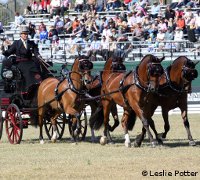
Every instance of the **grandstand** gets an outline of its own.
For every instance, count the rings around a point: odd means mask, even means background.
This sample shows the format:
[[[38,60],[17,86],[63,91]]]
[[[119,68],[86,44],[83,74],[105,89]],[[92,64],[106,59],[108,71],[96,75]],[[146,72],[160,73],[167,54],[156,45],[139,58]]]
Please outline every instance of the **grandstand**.
[[[197,42],[190,42],[186,34],[184,35],[184,39],[178,42],[181,48],[178,52],[174,45],[176,42],[172,40],[167,40],[163,41],[164,44],[168,44],[168,47],[164,47],[161,51],[158,47],[154,47],[155,42],[153,41],[150,42],[146,40],[137,41],[133,41],[133,33],[128,32],[124,33],[128,38],[128,42],[119,42],[124,44],[127,43],[132,43],[132,49],[126,56],[125,61],[138,61],[147,54],[152,53],[158,57],[165,56],[165,60],[172,60],[181,55],[186,55],[191,59],[196,60],[194,59],[199,59],[200,53],[199,49],[200,45],[199,39]],[[78,54],[78,51],[74,51],[72,52],[68,51],[68,45],[69,47],[68,41],[72,34],[61,33],[63,34],[59,34],[59,44],[57,45],[56,52],[50,40],[49,42],[48,39],[45,43],[39,42],[38,46],[41,54],[45,60],[51,58],[59,62],[69,61],[70,62],[74,60],[74,56]],[[49,13],[42,14],[38,13],[39,14],[28,14],[24,15],[25,20],[27,25],[30,22],[37,27],[39,26],[40,22],[43,22],[46,26],[49,31],[50,26],[54,26],[55,16],[52,19]],[[0,36],[6,36],[11,42],[20,38],[19,29],[12,28],[14,23],[15,22],[8,22],[6,26],[4,26],[4,33]],[[100,19],[105,16],[109,19],[114,17],[118,14],[126,14],[131,12],[129,11],[116,9],[118,10],[99,12],[97,13]],[[85,12],[79,13],[69,9],[66,13],[72,21],[76,17],[81,18]],[[83,44],[79,43],[76,45],[83,47],[85,47],[81,49],[81,53],[86,54],[88,52],[91,42],[88,41]],[[161,5],[161,14],[163,15],[167,5]],[[97,55],[96,61],[102,61],[104,60],[101,55]],[[197,7],[193,8],[191,12],[196,13],[198,9]],[[148,11],[150,14],[150,5]]]

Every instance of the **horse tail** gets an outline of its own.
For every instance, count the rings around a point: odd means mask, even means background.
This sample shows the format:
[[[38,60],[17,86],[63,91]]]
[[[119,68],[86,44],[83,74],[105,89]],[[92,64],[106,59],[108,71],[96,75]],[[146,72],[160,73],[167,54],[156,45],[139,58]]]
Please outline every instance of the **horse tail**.
[[[136,115],[135,111],[131,110],[130,112],[129,110],[129,114],[127,122],[127,126],[128,130],[132,130],[135,124],[136,120]]]
[[[99,130],[103,124],[104,120],[103,111],[103,107],[101,106],[99,106],[94,113],[90,113],[92,114],[89,121],[90,123],[90,127],[95,130]]]

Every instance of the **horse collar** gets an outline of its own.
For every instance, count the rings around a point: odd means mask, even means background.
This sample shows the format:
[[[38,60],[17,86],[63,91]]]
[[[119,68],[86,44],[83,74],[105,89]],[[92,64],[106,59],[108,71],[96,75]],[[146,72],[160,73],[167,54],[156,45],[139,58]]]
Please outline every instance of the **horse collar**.
[[[138,68],[138,66],[134,72],[134,75],[135,85],[146,92],[148,92],[148,88],[145,87],[141,85],[141,84],[139,80],[139,76],[137,72]]]

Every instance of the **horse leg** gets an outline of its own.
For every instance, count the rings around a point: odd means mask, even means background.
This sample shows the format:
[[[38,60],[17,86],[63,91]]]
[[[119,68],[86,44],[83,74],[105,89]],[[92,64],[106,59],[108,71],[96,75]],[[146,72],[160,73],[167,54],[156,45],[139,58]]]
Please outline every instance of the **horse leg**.
[[[122,121],[121,119],[122,126],[124,130],[125,138],[125,146],[127,147],[131,147],[131,143],[129,133],[128,134],[127,122],[129,114],[128,111],[125,110],[123,116],[122,117]]]
[[[53,135],[51,139],[52,142],[55,143],[57,139],[57,133],[56,120],[59,116],[59,114],[55,116],[51,119],[51,120],[53,131]]]
[[[162,108],[162,116],[164,120],[164,132],[159,134],[160,137],[165,138],[166,138],[166,136],[169,130],[170,130],[170,126],[168,116],[168,111],[167,110],[163,110]]]
[[[39,138],[40,144],[44,144],[43,131],[43,115],[39,113],[38,117],[39,123]]]
[[[112,126],[109,125],[109,131],[113,132],[116,127],[118,127],[119,123],[119,117],[118,116],[116,104],[113,104],[111,108],[111,113],[113,117],[114,121],[114,125]]]
[[[95,129],[91,128],[91,142],[94,142],[92,143],[96,142],[96,138],[95,135],[94,130]],[[97,109],[97,105],[94,103],[90,103],[91,110],[91,114],[95,113],[96,109]]]
[[[140,147],[142,143],[142,142],[144,139],[146,132],[146,130],[143,126],[142,129],[142,133],[136,136],[136,138],[134,143],[134,147]]]
[[[192,137],[190,129],[190,125],[188,120],[187,111],[185,110],[181,110],[181,114],[183,121],[185,127],[188,135],[189,143],[190,146],[195,146],[196,144]]]
[[[76,142],[79,135],[81,131],[80,120],[80,114],[79,113],[75,113],[74,115],[76,119],[76,129],[74,131],[74,138],[75,142]]]
[[[150,131],[149,126],[148,120],[144,117],[143,112],[138,105],[138,104],[131,102],[129,102],[129,103],[134,111],[135,111],[136,115],[139,117],[142,122],[143,126],[146,130],[149,138],[150,140],[150,142],[153,148],[154,147],[156,146],[156,143],[154,139],[153,140],[153,136]]]
[[[91,128],[91,141],[93,144],[96,140],[95,133],[94,134],[94,130],[95,129]]]
[[[103,146],[104,145],[108,142],[106,141],[109,141],[109,143],[113,143],[113,141],[110,135],[109,130],[109,115],[111,107],[110,101],[105,100],[103,101],[102,102],[102,103],[104,111],[103,114],[104,112],[104,128],[103,135],[100,140],[100,142]]]
[[[163,143],[163,142],[158,133],[157,132],[156,127],[155,129],[155,124],[152,118],[148,118],[149,122],[149,124],[155,135],[156,139],[156,140],[159,142],[157,143],[162,145]]]

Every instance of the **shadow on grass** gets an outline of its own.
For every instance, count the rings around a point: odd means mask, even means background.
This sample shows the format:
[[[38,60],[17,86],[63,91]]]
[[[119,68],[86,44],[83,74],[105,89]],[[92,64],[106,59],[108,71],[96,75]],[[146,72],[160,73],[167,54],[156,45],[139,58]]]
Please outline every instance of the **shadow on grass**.
[[[160,146],[172,148],[183,147],[189,147],[189,143],[188,139],[167,139],[163,141],[163,145]],[[83,141],[79,140],[76,142],[83,142],[94,144],[99,144],[99,139],[100,141],[101,136],[96,136],[94,142],[91,141],[91,136],[86,136],[84,140]],[[118,144],[124,145],[124,140],[125,142],[124,136],[116,136],[112,137],[114,144]],[[72,138],[70,137],[66,137],[56,141],[56,143],[72,143],[74,142]],[[34,139],[22,140],[22,143],[39,144],[39,139],[37,138]],[[151,146],[148,138],[145,138],[142,143],[141,149],[144,146]],[[45,143],[53,143],[47,138],[44,139]],[[131,140],[132,146],[135,140],[135,137],[131,137]],[[196,141],[195,139],[196,145],[196,146],[200,146],[200,141]],[[161,145],[156,145],[159,146]]]

